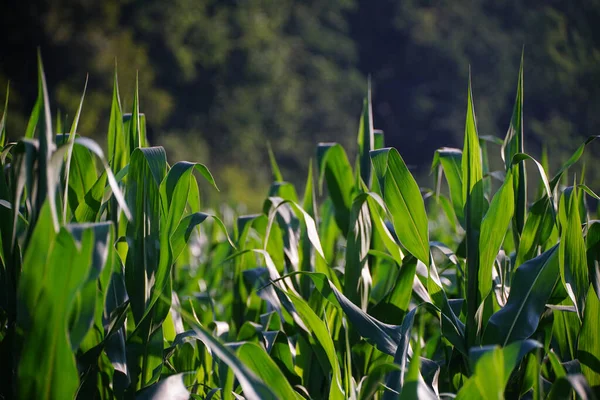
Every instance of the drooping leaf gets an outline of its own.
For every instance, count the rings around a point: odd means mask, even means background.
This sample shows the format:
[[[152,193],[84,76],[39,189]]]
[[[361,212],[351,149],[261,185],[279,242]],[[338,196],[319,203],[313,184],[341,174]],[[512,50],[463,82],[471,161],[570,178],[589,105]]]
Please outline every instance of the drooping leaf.
[[[517,269],[513,277],[511,289],[506,305],[500,310],[493,314],[489,321],[484,334],[484,342],[488,344],[497,344],[504,346],[515,341],[529,338],[537,328],[540,317],[559,277],[558,244],[535,258],[528,261]]]
[[[589,136],[580,146],[568,160],[563,165],[551,180],[549,184],[551,189],[553,190],[559,182],[563,175],[565,171],[566,171],[579,160],[583,153],[587,145],[591,143],[596,139],[600,138],[600,135],[593,136]]]
[[[324,274],[316,273],[300,273],[310,277],[318,290],[325,298],[333,304],[341,308],[360,335],[366,338],[377,346],[379,350],[390,355],[394,355],[396,351],[399,339],[399,326],[386,324],[379,321],[363,311],[340,292],[327,278]]]
[[[212,335],[203,327],[196,322],[192,316],[182,310],[182,314],[184,318],[191,326],[197,339],[203,342],[213,353],[217,357],[229,367],[233,372],[243,390],[244,398],[252,400],[277,399],[276,394],[258,377],[245,365],[240,360],[233,352]]]
[[[127,219],[131,220],[132,216],[123,194],[116,179],[105,158],[102,150],[98,144],[89,138],[80,137],[75,139],[75,144],[83,146],[95,154],[101,161],[107,176],[107,179],[113,195],[117,203],[120,207]]]

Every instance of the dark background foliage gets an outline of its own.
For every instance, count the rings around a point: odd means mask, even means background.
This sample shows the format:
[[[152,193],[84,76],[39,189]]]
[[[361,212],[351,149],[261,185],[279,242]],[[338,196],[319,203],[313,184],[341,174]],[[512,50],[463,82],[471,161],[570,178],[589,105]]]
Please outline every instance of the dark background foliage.
[[[164,145],[175,158],[205,162],[215,173],[226,200],[247,202],[252,209],[259,206],[252,200],[263,198],[269,179],[266,144],[270,142],[288,180],[301,183],[317,141],[339,141],[353,152],[359,115],[369,73],[372,79],[375,127],[385,131],[387,145],[397,147],[425,185],[434,149],[443,146],[462,147],[468,73],[471,66],[479,134],[504,137],[511,115],[521,51],[525,47],[525,122],[526,150],[538,157],[544,145],[549,150],[551,166],[565,160],[587,135],[598,134],[600,118],[600,1],[487,0],[477,1],[258,0],[238,1],[194,0],[148,1],[33,0],[25,2],[9,1],[0,3],[0,94],[11,80],[7,135],[13,139],[21,137],[36,94],[35,50],[41,48],[56,115],[69,122],[78,104],[87,73],[90,79],[79,131],[102,142],[107,128],[114,67],[116,58],[124,109],[130,109],[136,74],[139,70],[141,108],[148,120],[151,143]],[[588,164],[587,179],[598,179],[598,173]]]

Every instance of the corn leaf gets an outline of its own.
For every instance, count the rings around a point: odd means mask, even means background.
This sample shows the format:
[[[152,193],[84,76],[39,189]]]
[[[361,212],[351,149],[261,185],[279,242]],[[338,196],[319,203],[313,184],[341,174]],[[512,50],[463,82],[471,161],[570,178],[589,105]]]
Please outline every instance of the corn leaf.
[[[392,148],[371,151],[374,168],[384,195],[384,199],[397,236],[401,244],[413,255],[427,265],[429,264],[429,241],[428,222],[423,199],[417,184],[397,150]]]
[[[518,247],[518,239],[522,232],[524,227],[527,208],[527,197],[526,174],[525,163],[521,161],[513,167],[512,160],[515,154],[524,152],[523,119],[523,66],[524,54],[522,54],[517,87],[517,91],[511,121],[502,146],[502,155],[507,171],[512,168],[514,177],[513,181],[514,189],[514,207],[515,212],[513,220],[513,232]]]
[[[492,268],[511,220],[514,208],[513,176],[510,169],[501,187],[495,195],[481,225],[481,239],[479,245],[479,255],[480,255],[478,280],[479,282],[479,295],[481,299],[484,299],[492,289]]]
[[[474,373],[465,383],[458,393],[455,399],[470,399],[474,398],[483,399],[495,399],[504,398],[505,389],[512,371],[529,352],[542,347],[541,344],[533,340],[526,340],[513,343],[503,348],[496,346],[488,346],[477,349],[470,354],[475,359],[474,366]]]
[[[107,138],[108,144],[108,158],[111,169],[116,172],[120,171],[129,163],[130,153],[126,145],[126,139],[123,126],[123,118],[119,94],[118,82],[116,64],[115,69],[113,85],[113,92]]]
[[[336,223],[341,231],[346,237],[348,231],[350,210],[352,205],[353,177],[352,170],[346,154],[344,150],[339,144],[333,143],[319,143],[317,150],[317,162],[319,169],[319,185],[321,192],[323,189],[323,181],[327,181],[327,190],[334,206]]]
[[[78,291],[85,281],[89,271],[94,244],[94,237],[91,230],[86,231],[79,247],[67,230],[61,229],[54,239],[42,241],[34,240],[27,250],[26,262],[19,288],[20,297],[31,295],[30,290],[37,280],[40,294],[30,308],[25,306],[20,315],[21,324],[24,334],[23,349],[18,366],[17,385],[20,398],[52,399],[57,398],[74,398],[79,383],[78,374],[67,328],[69,311]],[[49,225],[50,213],[46,204],[44,213],[40,215],[40,234],[47,230],[42,227]],[[70,266],[69,274],[64,272],[64,266]],[[27,254],[42,253],[41,257]],[[40,274],[45,269],[46,274]],[[40,358],[40,354],[46,355]]]
[[[562,195],[559,208],[559,214],[562,231],[559,249],[559,260],[561,280],[569,296],[576,307],[578,315],[582,320],[589,283],[586,248],[581,228],[579,205],[579,195],[576,186],[568,196],[569,190]]]
[[[279,399],[303,399],[292,387],[285,376],[278,367],[276,363],[272,360],[263,348],[253,343],[244,343],[238,348],[237,353],[239,360],[258,376],[261,380],[270,384],[270,388]]]
[[[363,101],[363,108],[359,124],[359,128],[357,141],[358,147],[358,161],[360,176],[362,180],[369,189],[372,183],[372,168],[370,156],[370,151],[375,150],[375,141],[374,136],[371,94],[371,82],[369,78],[368,84],[367,93]]]
[[[513,277],[511,289],[506,305],[491,316],[484,334],[484,343],[504,346],[515,341],[527,339],[534,333],[538,325],[540,317],[545,308],[546,303],[550,297],[559,277],[558,244],[535,258],[528,261],[517,269]]]
[[[479,249],[481,222],[485,212],[484,208],[483,175],[481,155],[472,95],[471,80],[469,76],[469,81],[464,143],[462,159],[462,174],[466,240],[467,276],[467,292],[466,296],[467,306],[467,341],[469,345],[475,344],[477,328],[476,313],[482,299],[479,294],[479,264],[480,260]]]
[[[442,148],[437,150],[436,150],[432,164],[432,171],[437,167],[442,168],[447,180],[453,207],[457,218],[463,227],[465,226],[464,217],[464,210],[463,185],[462,181],[463,177],[462,172],[462,150],[451,148]]]
[[[0,119],[0,149],[4,149],[4,147],[6,143],[6,119],[8,106],[8,102],[10,90],[10,84],[7,84],[5,99],[5,102],[3,111],[2,116]]]
[[[600,390],[600,339],[597,328],[600,322],[600,302],[592,286],[589,287],[583,318],[583,324],[579,335],[577,356],[581,364],[581,370],[589,385],[597,392]]]

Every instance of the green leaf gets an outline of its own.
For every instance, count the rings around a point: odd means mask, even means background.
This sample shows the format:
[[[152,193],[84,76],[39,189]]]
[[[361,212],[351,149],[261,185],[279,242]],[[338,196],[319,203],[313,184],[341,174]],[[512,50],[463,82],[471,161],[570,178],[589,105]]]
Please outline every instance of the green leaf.
[[[597,296],[600,300],[600,221],[590,221],[588,225],[588,229],[586,237],[587,257],[588,266],[590,274],[590,279],[591,281]]]
[[[105,158],[102,150],[98,144],[89,138],[80,137],[75,139],[75,144],[83,146],[95,154],[101,161],[105,171],[109,185],[111,189],[115,199],[128,220],[131,220],[132,214],[128,207],[122,192],[116,179]]]
[[[538,251],[538,247],[544,244],[549,238],[554,227],[553,206],[550,198],[544,196],[534,203],[531,207],[527,216],[525,226],[522,232],[515,265],[518,266],[535,257]]]
[[[589,384],[596,392],[600,391],[600,335],[598,335],[598,327],[600,324],[600,301],[592,286],[590,286],[587,295],[583,317],[583,322],[579,336],[578,345],[578,358],[581,364],[581,369]]]
[[[347,236],[349,224],[349,218],[352,201],[353,184],[354,180],[351,166],[348,160],[346,153],[341,145],[334,143],[319,143],[317,150],[317,161],[319,169],[319,185],[322,191],[324,178],[327,183],[327,190],[335,208],[335,221],[342,233]]]
[[[176,399],[189,399],[190,394],[184,383],[184,379],[185,373],[180,373],[178,374],[172,375],[148,387],[136,394],[135,398],[141,400],[147,400]]]
[[[160,254],[160,233],[161,213],[160,184],[166,174],[166,156],[163,148],[157,147],[136,149],[131,156],[131,161],[129,169],[129,177],[126,188],[127,203],[133,216],[133,220],[127,227],[127,239],[129,247],[127,254],[125,273],[127,287],[134,318],[139,323],[145,313],[147,303],[150,299],[151,284],[150,279],[157,272]]]
[[[112,266],[114,248],[112,244],[114,240],[114,235],[111,223],[105,222],[96,224],[73,224],[66,227],[73,236],[77,245],[81,245],[82,240],[88,231],[93,233],[94,241],[89,273],[85,281],[76,296],[74,309],[71,314],[70,329],[71,348],[75,351],[79,348],[88,331],[93,325],[95,320],[99,322],[98,328],[102,329],[102,314],[104,309],[105,297]],[[108,274],[104,271],[107,266]]]
[[[51,178],[58,173],[49,166],[51,158],[55,148],[54,137],[48,93],[44,71],[40,52],[38,50],[38,102],[41,102],[39,111],[40,115],[39,120],[36,118],[36,125],[41,122],[37,137],[39,145],[38,155],[37,194],[33,211],[33,217],[31,221],[33,225],[37,219],[36,212],[40,210],[44,202],[48,199],[53,222],[56,232],[59,228],[59,220],[55,194],[56,192],[58,181]],[[60,167],[56,168],[60,171]]]
[[[378,129],[374,129],[374,150],[376,149],[380,149],[385,147],[385,135],[383,130]]]
[[[520,362],[529,352],[542,347],[541,344],[533,340],[526,340],[513,343],[503,348],[496,346],[487,346],[482,348],[478,348],[471,353],[472,358],[476,358],[473,375],[468,379],[458,393],[455,399],[500,399],[504,398],[505,387],[508,382],[511,373]]]
[[[333,340],[327,327],[321,319],[310,307],[303,299],[291,293],[287,293],[304,323],[310,329],[316,340],[322,348],[330,364],[332,375],[328,399],[342,399],[346,398],[342,387],[342,378],[340,366],[337,357]],[[276,290],[280,290],[278,287]]]
[[[359,334],[375,344],[378,349],[383,352],[393,356],[396,352],[399,340],[399,326],[386,324],[379,321],[363,311],[340,292],[327,278],[324,274],[316,273],[300,273],[310,277],[315,285],[316,289],[330,302],[336,306],[341,308]]]
[[[217,217],[209,214],[199,212],[188,215],[183,218],[170,238],[173,257],[171,261],[175,262],[186,246],[190,238],[194,228],[198,226],[208,218],[213,218],[216,224],[224,234],[230,246],[236,248],[229,237],[224,223]]]
[[[441,148],[436,150],[432,164],[432,171],[439,166],[442,168],[447,180],[453,207],[457,218],[464,227],[464,205],[462,175],[462,152],[460,149],[448,148]]]
[[[239,359],[244,365],[255,373],[262,381],[270,383],[270,388],[279,399],[302,399],[302,396],[295,392],[285,376],[265,351],[265,350],[256,344],[247,342],[243,344],[238,348],[237,353]]]
[[[570,361],[576,358],[577,343],[577,339],[581,327],[581,323],[575,311],[572,301],[567,297],[558,306],[567,307],[571,309],[557,309],[553,310],[552,333],[552,339],[554,342],[553,350],[559,353],[562,359],[566,361]]]
[[[562,231],[559,249],[560,276],[567,292],[576,307],[578,316],[582,320],[589,283],[586,248],[582,233],[581,226],[579,208],[579,195],[576,186],[569,197],[563,192],[559,207],[559,214]]]
[[[584,142],[565,163],[559,170],[552,179],[549,184],[552,190],[556,187],[565,171],[566,171],[579,160],[580,157],[582,156],[586,146],[591,143],[596,139],[600,138],[600,135],[596,135],[594,136],[589,136]]]
[[[407,312],[409,307],[410,301],[412,297],[412,290],[417,264],[417,259],[411,256],[407,256],[402,261],[402,265],[397,279],[391,291],[386,295],[384,299],[375,306],[371,312],[372,316],[389,323],[392,318],[399,323]]]
[[[23,312],[19,316],[19,324],[22,328],[24,337],[17,375],[18,392],[21,398],[49,399],[74,398],[78,385],[78,374],[67,329],[68,315],[76,295],[88,274],[94,243],[93,231],[86,231],[79,247],[71,236],[63,227],[53,240],[45,243],[41,241],[32,241],[25,255],[26,259],[19,287],[20,299],[31,296],[30,290],[35,287],[39,287],[40,296],[24,307]],[[46,210],[39,218],[49,220],[49,214]],[[64,273],[65,265],[70,267],[69,273]],[[48,225],[47,221],[40,221],[40,226]],[[42,256],[32,256],[39,252]],[[44,269],[46,274],[40,274]]]
[[[174,239],[180,245],[182,238],[186,244],[192,228],[203,221],[184,224],[184,231],[177,231],[182,220],[192,186],[191,182],[195,179],[192,174],[194,170],[199,171],[214,188],[218,190],[211,174],[205,166],[199,163],[177,162],[169,171],[160,184],[160,203],[161,207],[160,218],[160,248],[159,263],[154,275],[154,284],[151,290],[151,296],[146,306],[146,310],[143,319],[161,296],[171,296],[167,287],[170,281],[172,265],[181,251],[175,255],[173,243]],[[175,233],[179,233],[177,237],[173,238]],[[217,223],[221,222],[216,217]]]
[[[417,184],[397,150],[392,148],[371,151],[371,155],[376,175],[383,190],[385,203],[388,209],[397,236],[401,244],[413,255],[427,265],[429,264],[429,241],[428,222],[423,199]]]
[[[66,198],[64,199],[65,205],[63,218],[67,221],[70,217],[67,206],[69,206],[72,214],[82,202],[84,202],[85,196],[92,188],[96,183],[98,179],[95,161],[92,153],[86,147],[79,145],[75,145],[76,142],[68,142],[66,145],[67,159],[69,158],[69,152],[71,152],[71,158],[68,177],[68,186],[65,185],[65,192]],[[67,139],[75,141],[75,135]],[[65,136],[57,138],[59,140],[65,138]]]
[[[40,73],[41,54],[38,48],[38,78],[37,97],[31,112],[27,125],[24,137],[26,139],[32,139],[35,137],[36,129],[42,110],[44,98],[43,85],[46,81],[42,81]]]
[[[546,172],[546,168],[539,162],[534,158],[528,154],[524,153],[518,153],[513,156],[512,162],[512,166],[517,165],[521,162],[527,160],[533,161],[535,166],[536,166],[539,174],[542,181],[543,187],[545,189],[545,193],[549,198],[553,198],[553,192],[554,188],[548,180]]]
[[[484,240],[480,240],[479,247],[479,255],[480,255],[478,280],[479,282],[479,295],[481,299],[484,299],[492,289],[492,271],[494,263],[511,220],[514,210],[513,176],[510,169],[503,184],[494,197],[481,225],[481,236]]]
[[[269,211],[269,222],[264,241],[265,249],[269,239],[271,227],[273,223],[275,214],[279,208],[289,204],[297,214],[300,214],[304,223],[309,241],[313,246],[317,253],[323,258],[325,257],[314,219],[301,207],[295,202],[275,197],[269,197],[265,203],[268,207]]]
[[[400,340],[396,351],[394,355],[394,363],[400,367],[397,371],[392,371],[388,376],[386,380],[386,385],[389,390],[384,395],[384,400],[386,399],[399,398],[393,394],[400,394],[404,385],[405,379],[408,378],[407,373],[408,353],[410,344],[411,332],[413,327],[415,315],[419,308],[416,307],[409,312],[405,316],[399,331],[399,338]]]
[[[368,83],[367,92],[363,102],[363,108],[359,124],[359,128],[357,141],[358,147],[358,153],[360,177],[367,187],[371,187],[372,164],[371,166],[370,152],[375,148],[372,110],[371,95],[371,82],[369,78]]]
[[[107,139],[108,143],[108,157],[110,166],[113,171],[118,172],[122,169],[129,163],[130,153],[126,145],[126,139],[123,126],[123,118],[119,94],[117,74],[117,68],[115,63],[115,69],[113,87],[113,92],[110,115]]]
[[[184,319],[191,327],[195,333],[195,338],[203,342],[211,351],[214,355],[228,366],[233,372],[242,388],[243,392],[245,398],[250,400],[277,399],[276,394],[258,377],[227,347],[209,333],[206,329],[196,322],[195,318],[184,310],[180,310]]]
[[[279,182],[283,182],[284,180],[278,165],[274,154],[272,150],[272,148],[269,142],[267,142],[267,148],[271,167],[273,178],[274,181]]]
[[[5,102],[3,111],[2,116],[0,119],[0,149],[4,149],[4,147],[6,143],[6,118],[8,106],[8,102],[10,89],[10,83],[8,83],[7,86],[6,91]]]
[[[379,238],[383,243],[384,246],[394,260],[400,265],[404,257],[404,255],[396,240],[388,228],[384,220],[388,211],[383,200],[378,194],[369,191],[367,200],[369,207],[372,221]]]
[[[406,380],[401,392],[399,398],[408,400],[417,398],[420,399],[437,399],[438,397],[424,382],[420,372],[421,364],[421,348],[417,347],[414,351],[406,376]]]
[[[370,369],[368,374],[365,380],[361,385],[360,400],[364,400],[373,399],[376,392],[381,384],[381,382],[385,376],[391,372],[399,371],[400,367],[398,364],[392,363],[382,363],[377,365]]]
[[[514,208],[515,212],[513,220],[513,230],[514,236],[517,240],[515,242],[518,248],[518,239],[522,232],[524,227],[527,208],[527,193],[525,164],[522,160],[516,166],[512,167],[512,160],[516,153],[524,153],[523,118],[523,58],[524,53],[522,53],[515,101],[511,121],[502,146],[502,155],[507,171],[512,168],[514,177],[513,181],[514,189]]]
[[[77,222],[94,222],[97,220],[107,181],[107,174],[105,170],[95,182],[94,184],[85,195],[82,202],[80,202],[75,211],[73,219]]]
[[[431,298],[431,302],[437,309],[441,316],[440,317],[442,325],[442,331],[444,335],[453,346],[461,353],[466,355],[467,351],[467,347],[465,341],[465,327],[452,308],[449,301],[438,274],[435,264],[432,262],[428,269],[427,290],[428,294]]]
[[[468,96],[462,164],[463,198],[465,202],[464,206],[466,238],[467,268],[467,293],[466,297],[467,305],[467,339],[468,345],[475,345],[477,329],[476,314],[482,299],[479,295],[479,246],[481,223],[484,213],[483,170],[472,95],[471,79],[469,75]]]
[[[346,261],[344,273],[344,293],[349,300],[358,305],[365,311],[368,304],[368,292],[370,288],[364,278],[365,274],[370,277],[368,258],[368,254],[371,243],[372,233],[372,229],[371,218],[367,201],[367,194],[361,194],[354,199],[350,216],[350,222],[346,248]]]
[[[301,247],[299,269],[301,271],[313,271],[315,263],[313,255],[314,254],[309,235],[309,230],[305,227],[301,232],[300,245]],[[313,161],[310,160],[304,195],[303,200],[302,207],[308,215],[315,219],[317,209],[313,179]],[[309,295],[310,288],[307,280],[301,282],[301,293],[305,298]],[[324,258],[324,253],[322,259]]]
[[[594,394],[582,374],[570,374],[559,377],[552,386],[551,390],[547,398],[550,400],[561,400],[572,396],[572,389],[577,395],[579,399],[586,400],[591,400],[596,398]]]
[[[512,342],[529,338],[535,331],[538,325],[540,317],[559,277],[558,244],[535,258],[528,261],[517,269],[513,277],[511,289],[506,305],[500,310],[493,314],[489,321],[484,334],[484,342],[488,344],[499,344],[504,346]]]
[[[87,75],[83,91],[77,111],[71,127],[68,142],[68,146],[66,162],[65,169],[65,185],[64,194],[68,193],[69,189],[69,181],[72,157],[73,155],[74,142],[80,117],[88,81],[88,77]],[[64,199],[63,201],[64,205],[63,214],[63,224],[66,224],[67,218],[68,206],[69,202]],[[95,179],[95,169],[93,166],[87,165],[87,170],[92,170]],[[86,188],[84,195],[89,191],[89,188]],[[74,213],[75,208],[73,208]]]
[[[139,73],[136,71],[136,78],[132,110],[131,114],[128,116],[124,115],[123,118],[124,124],[124,128],[126,128],[126,142],[129,154],[133,153],[135,149],[142,146],[142,142],[140,128],[139,94]],[[127,124],[125,122],[129,117],[129,120]]]

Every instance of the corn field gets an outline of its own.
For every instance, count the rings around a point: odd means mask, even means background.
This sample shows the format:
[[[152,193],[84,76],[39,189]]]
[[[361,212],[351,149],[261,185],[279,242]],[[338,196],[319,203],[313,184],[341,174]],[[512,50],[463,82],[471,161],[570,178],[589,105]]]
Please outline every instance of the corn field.
[[[219,190],[209,170],[202,163],[168,160],[163,148],[149,145],[136,87],[131,114],[121,108],[116,70],[107,136],[107,151],[77,131],[78,121],[84,105],[85,90],[69,127],[52,113],[42,63],[38,55],[38,95],[25,133],[18,142],[8,142],[4,121],[10,117],[8,92],[0,129],[0,399],[502,399],[590,399],[600,397],[600,222],[587,204],[600,198],[585,183],[585,173],[568,173],[597,136],[591,136],[559,170],[550,173],[545,156],[540,162],[525,152],[523,125],[523,69],[521,61],[513,112],[505,139],[478,135],[470,81],[467,88],[464,148],[439,148],[432,157],[432,189],[420,188],[397,149],[384,147],[384,133],[374,129],[369,87],[358,126],[356,161],[352,163],[343,147],[335,143],[319,143],[302,194],[283,178],[273,153],[269,152],[273,181],[261,214],[233,216],[232,211],[212,213],[203,206],[198,179]],[[490,171],[490,158],[502,159],[502,170]]]

